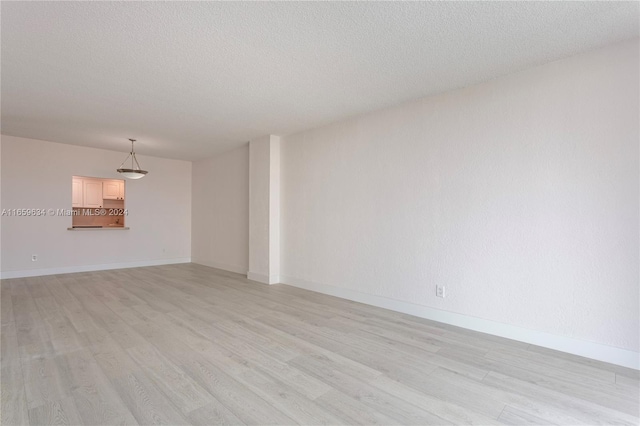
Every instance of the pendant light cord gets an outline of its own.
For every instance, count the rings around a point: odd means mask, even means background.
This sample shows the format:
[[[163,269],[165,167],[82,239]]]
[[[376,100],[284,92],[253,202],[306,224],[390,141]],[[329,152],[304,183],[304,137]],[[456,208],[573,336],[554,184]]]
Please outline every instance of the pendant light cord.
[[[134,144],[135,140],[134,139],[130,139],[130,140],[132,144],[132,149],[130,153],[121,164],[119,168],[123,168],[122,167],[127,160],[131,157],[131,166],[132,170],[138,170],[142,169],[140,167],[134,151]],[[137,167],[138,168],[134,169],[134,160]]]

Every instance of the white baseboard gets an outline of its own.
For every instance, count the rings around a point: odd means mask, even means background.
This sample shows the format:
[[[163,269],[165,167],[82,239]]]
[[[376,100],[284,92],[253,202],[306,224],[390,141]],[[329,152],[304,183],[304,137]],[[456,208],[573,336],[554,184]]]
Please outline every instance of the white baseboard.
[[[288,276],[281,276],[281,283],[333,296],[403,313],[463,328],[506,338],[589,358],[634,369],[640,370],[640,353],[593,342],[528,329],[516,326],[437,309],[355,291],[307,281]]]
[[[277,275],[272,275],[270,276],[265,274],[252,272],[247,270],[246,274],[248,279],[262,283],[272,285],[270,284],[275,284],[280,282],[280,277]]]
[[[192,259],[191,262],[194,263],[214,268],[237,273],[245,275],[247,273],[246,268],[241,266],[233,265],[219,262],[203,260],[199,259]]]
[[[71,273],[96,271],[151,266],[185,263],[191,263],[191,258],[176,258],[174,259],[167,259],[144,261],[105,264],[63,267],[55,268],[49,268],[15,271],[4,271],[0,272],[0,278],[5,279],[51,275]]]

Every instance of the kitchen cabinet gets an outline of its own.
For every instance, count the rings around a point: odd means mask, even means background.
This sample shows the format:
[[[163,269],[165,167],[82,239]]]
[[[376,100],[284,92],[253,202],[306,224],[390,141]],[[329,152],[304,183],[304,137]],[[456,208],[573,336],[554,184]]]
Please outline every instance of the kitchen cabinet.
[[[83,200],[83,179],[73,177],[72,182],[72,207],[84,207]]]
[[[124,181],[120,180],[105,180],[101,182],[103,187],[102,191],[102,195],[103,199],[114,200],[124,200]]]
[[[83,207],[88,208],[101,208],[103,204],[103,186],[101,180],[93,179],[83,179]]]

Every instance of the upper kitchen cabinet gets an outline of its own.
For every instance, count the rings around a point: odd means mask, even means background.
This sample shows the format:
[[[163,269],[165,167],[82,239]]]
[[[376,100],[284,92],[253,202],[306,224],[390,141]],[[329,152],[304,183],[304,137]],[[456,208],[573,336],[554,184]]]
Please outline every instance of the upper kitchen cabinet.
[[[72,180],[72,207],[84,207],[83,200],[83,179],[74,177]]]
[[[125,182],[123,180],[94,178],[92,177],[72,176],[72,208],[83,208],[124,207]]]
[[[102,180],[102,198],[110,200],[124,200],[124,180]]]
[[[83,207],[92,208],[101,208],[103,205],[103,188],[102,181],[97,179],[83,179],[83,199],[84,197]]]

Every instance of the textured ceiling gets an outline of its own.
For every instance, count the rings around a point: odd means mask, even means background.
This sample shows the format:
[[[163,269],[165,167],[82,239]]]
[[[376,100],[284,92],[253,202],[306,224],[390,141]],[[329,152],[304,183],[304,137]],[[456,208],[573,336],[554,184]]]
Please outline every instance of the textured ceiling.
[[[468,85],[618,41],[638,37],[639,3],[631,2],[299,2],[1,2],[1,46],[2,134],[127,151],[129,137],[139,138],[138,153],[184,159],[204,158],[264,134],[287,134],[420,97]]]

